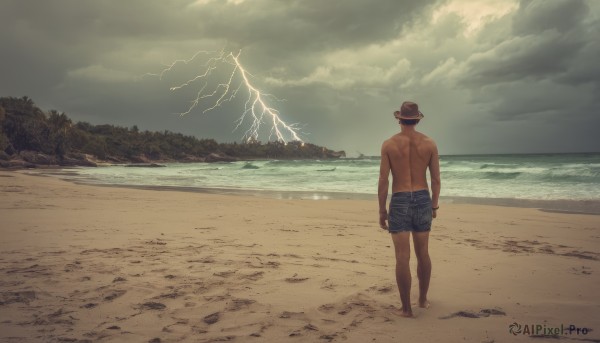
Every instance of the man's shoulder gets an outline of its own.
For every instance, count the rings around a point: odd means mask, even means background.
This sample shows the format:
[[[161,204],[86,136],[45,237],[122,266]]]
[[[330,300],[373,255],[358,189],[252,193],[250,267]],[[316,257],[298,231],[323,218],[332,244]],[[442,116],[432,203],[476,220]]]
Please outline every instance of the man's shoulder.
[[[392,136],[391,136],[383,142],[383,146],[390,145],[390,144],[394,144],[394,142],[398,139],[399,135],[400,134],[396,134]]]
[[[403,143],[401,142],[408,139],[400,134],[395,134],[383,142],[382,147],[383,149],[388,148],[396,146],[400,143]]]
[[[430,137],[424,134],[419,132],[419,133],[421,137],[422,142],[427,143],[434,145],[436,145],[435,141]]]
[[[389,151],[393,144],[392,138],[387,138],[382,144],[382,145],[381,149],[382,153],[387,152]]]

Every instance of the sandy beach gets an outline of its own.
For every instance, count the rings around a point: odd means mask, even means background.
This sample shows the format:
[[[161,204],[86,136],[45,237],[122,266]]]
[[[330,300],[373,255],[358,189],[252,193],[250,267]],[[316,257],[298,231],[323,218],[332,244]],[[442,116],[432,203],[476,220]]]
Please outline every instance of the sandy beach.
[[[400,305],[394,277],[394,257],[389,234],[377,227],[377,201],[353,200],[281,200],[259,197],[118,188],[79,185],[50,177],[32,176],[17,172],[0,172],[0,342],[325,342],[498,342],[531,341],[531,337],[577,341],[600,342],[600,268],[600,216],[549,212],[525,208],[444,203],[431,231],[430,250],[433,266],[429,309],[415,308],[416,319],[398,318],[392,311]],[[412,301],[417,299],[416,258],[411,258],[413,281]],[[543,331],[524,333],[533,325]]]

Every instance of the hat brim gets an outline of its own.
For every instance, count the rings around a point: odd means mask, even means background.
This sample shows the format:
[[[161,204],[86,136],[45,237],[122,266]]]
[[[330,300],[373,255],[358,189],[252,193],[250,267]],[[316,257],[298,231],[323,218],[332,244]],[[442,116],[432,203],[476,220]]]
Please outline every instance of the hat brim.
[[[398,119],[405,119],[409,120],[420,119],[424,118],[424,114],[419,111],[418,115],[416,116],[407,117],[409,116],[403,116],[402,114],[398,115],[396,115],[394,116]]]

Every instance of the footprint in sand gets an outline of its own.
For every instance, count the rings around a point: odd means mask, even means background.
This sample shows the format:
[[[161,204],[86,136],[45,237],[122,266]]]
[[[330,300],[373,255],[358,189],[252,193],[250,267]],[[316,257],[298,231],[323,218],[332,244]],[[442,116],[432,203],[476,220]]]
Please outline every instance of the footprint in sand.
[[[104,298],[105,301],[111,301],[123,295],[128,291],[125,290],[114,290],[113,292],[106,296]]]
[[[185,293],[181,293],[177,291],[174,292],[161,294],[153,298],[154,299],[175,299],[180,297],[186,295]]]
[[[297,312],[283,311],[279,316],[279,318],[286,319],[303,319],[306,317],[304,313],[305,312]]]
[[[329,341],[330,342],[334,340],[337,336],[337,334],[328,334],[326,335],[322,335],[318,338]]]
[[[195,230],[216,230],[216,227],[209,226],[211,227],[197,227],[193,229]]]
[[[204,317],[203,320],[205,323],[211,325],[219,321],[220,317],[220,312],[216,312],[214,313],[213,313]]]
[[[308,323],[310,324],[306,324],[302,329],[295,330],[288,334],[289,337],[293,337],[302,336],[302,331],[319,331],[319,330],[315,325]]]
[[[229,311],[237,311],[242,309],[243,308],[247,307],[256,302],[256,301],[249,299],[242,299],[236,298],[238,299],[232,299],[229,303],[227,307],[228,312]]]
[[[325,312],[327,313],[332,311],[335,307],[333,304],[324,304],[320,306],[318,308],[320,311]]]
[[[374,318],[378,313],[383,317],[387,317],[383,314],[386,312],[384,307],[376,301],[364,294],[357,294],[341,302],[324,304],[318,307],[318,311],[325,313],[331,319],[332,314],[336,318],[335,314],[346,317],[344,320],[352,320],[349,326],[356,326],[360,325],[362,321],[368,318]]]
[[[306,278],[298,277],[297,274],[295,274],[291,277],[289,277],[285,279],[286,282],[291,283],[298,283],[303,282],[309,279],[310,278],[304,277]]]
[[[379,293],[385,294],[390,292],[394,290],[393,286],[388,285],[386,286],[373,286],[368,289],[370,291],[376,291]]]
[[[482,309],[477,313],[470,311],[463,310],[461,311],[455,312],[449,315],[445,316],[439,317],[439,319],[448,319],[456,317],[473,318],[477,318],[488,317],[491,315],[500,315],[504,316],[507,314],[503,311],[498,309]]]
[[[575,257],[580,259],[593,260],[598,260],[598,257],[591,255],[594,254],[598,255],[597,254],[592,252],[585,251],[585,252],[576,251],[572,251],[572,252],[563,253],[558,255],[571,257]]]
[[[192,263],[215,263],[215,260],[211,257],[207,257],[205,258],[192,260],[188,260],[185,262]]]
[[[236,273],[236,271],[224,271],[222,272],[217,272],[213,273],[214,276],[223,277],[223,278],[227,278]]]
[[[158,302],[154,302],[150,301],[152,302],[147,302],[140,305],[140,309],[145,310],[162,310],[166,308],[166,305],[163,304]]]
[[[257,272],[250,274],[241,276],[240,279],[247,279],[252,281],[256,281],[263,278],[264,272],[260,271],[261,272]]]
[[[584,275],[591,275],[592,273],[592,272],[591,268],[583,266],[581,268],[573,267],[571,268],[571,272],[575,274]]]
[[[282,256],[286,257],[300,259],[302,259],[302,257],[298,255],[294,254],[285,254]],[[270,256],[269,254],[268,256]]]
[[[164,245],[168,244],[161,239],[157,239],[155,240],[150,240],[145,242],[145,244],[152,245]]]
[[[36,293],[33,291],[19,291],[15,292],[6,292],[0,293],[0,305],[5,305],[13,303],[23,303],[28,304],[32,301],[36,299]]]
[[[334,290],[335,286],[331,280],[329,279],[327,279],[323,281],[321,285],[321,289],[323,289]]]
[[[65,265],[64,270],[66,272],[70,272],[82,269],[82,267],[80,261],[75,261],[72,263],[68,263],[70,264]]]

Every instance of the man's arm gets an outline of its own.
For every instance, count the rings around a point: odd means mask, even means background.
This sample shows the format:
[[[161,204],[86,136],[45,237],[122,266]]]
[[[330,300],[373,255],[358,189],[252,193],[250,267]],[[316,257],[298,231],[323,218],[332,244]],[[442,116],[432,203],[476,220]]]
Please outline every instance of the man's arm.
[[[432,198],[432,207],[435,208],[439,207],[439,198],[441,187],[441,181],[439,161],[439,156],[437,146],[433,142],[433,150],[431,158],[429,164],[429,170],[431,182]],[[437,215],[436,210],[434,210],[433,215],[434,219]]]
[[[382,146],[381,153],[380,172],[378,186],[379,212],[379,221],[381,229],[388,229],[386,221],[387,221],[388,217],[386,206],[388,192],[389,182],[390,164],[389,157],[386,150],[386,142],[384,142]]]

